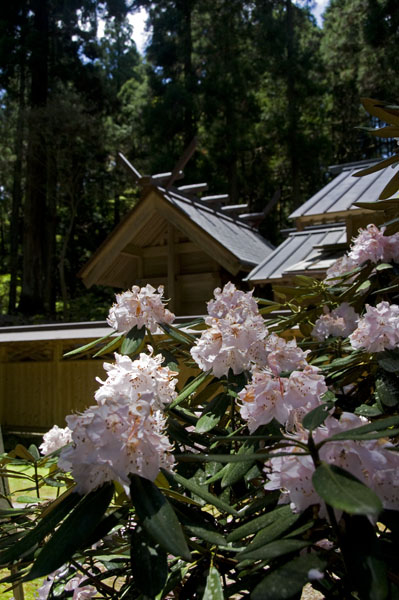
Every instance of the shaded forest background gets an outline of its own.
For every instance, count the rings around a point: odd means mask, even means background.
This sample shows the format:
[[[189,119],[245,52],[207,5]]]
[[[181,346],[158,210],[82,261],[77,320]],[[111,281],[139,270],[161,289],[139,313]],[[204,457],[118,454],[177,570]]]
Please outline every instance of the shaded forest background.
[[[107,0],[16,0],[0,3],[0,246],[0,299],[2,324],[56,320],[84,320],[104,318],[114,291],[101,288],[86,290],[75,274],[138,198],[138,190],[116,159],[118,150],[124,153],[142,173],[168,172],[195,134],[199,140],[198,148],[185,170],[185,183],[209,182],[211,193],[229,193],[233,203],[248,202],[254,210],[262,210],[277,189],[281,192],[279,204],[263,224],[262,233],[275,244],[279,242],[279,230],[287,225],[287,215],[326,182],[328,165],[380,156],[388,149],[356,127],[369,124],[359,101],[363,95],[394,102],[399,100],[399,13],[395,0],[332,0],[325,13],[323,29],[318,26],[307,2],[296,4],[290,0],[157,0]],[[147,10],[150,36],[145,56],[138,54],[127,15],[143,7]],[[98,37],[100,21],[105,24],[104,36]]]

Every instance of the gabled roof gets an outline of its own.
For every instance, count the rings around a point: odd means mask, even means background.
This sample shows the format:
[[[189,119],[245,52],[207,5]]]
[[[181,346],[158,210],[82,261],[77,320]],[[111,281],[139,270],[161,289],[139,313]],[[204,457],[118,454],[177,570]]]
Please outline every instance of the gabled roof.
[[[253,284],[262,283],[272,283],[284,277],[300,274],[305,274],[312,276],[322,273],[340,256],[347,243],[345,225],[337,225],[330,227],[316,227],[290,233],[286,240],[271,253],[265,260],[252,270],[245,280]]]
[[[160,187],[159,190],[169,203],[177,208],[188,218],[238,259],[243,266],[254,266],[273,250],[274,246],[264,238],[246,223],[230,216],[224,211],[213,208],[204,204],[199,200],[194,200],[172,190],[166,191]]]
[[[364,168],[371,166],[379,161],[379,159],[365,161],[332,167],[330,167],[330,172],[339,174],[331,181],[291,214],[289,218],[293,219],[304,218],[311,218],[318,215],[322,216],[327,214],[330,219],[334,218],[334,212],[342,216],[348,211],[359,210],[354,204],[359,201],[364,201],[366,195],[368,201],[376,201],[387,183],[392,177],[392,170],[390,166],[371,174],[360,177],[354,177],[353,174]]]
[[[104,275],[116,269],[124,271],[126,264],[128,247],[134,245],[141,248],[152,245],[165,222],[169,223],[184,234],[202,250],[216,260],[231,274],[235,275],[241,270],[248,271],[272,252],[273,246],[244,221],[233,218],[221,210],[212,207],[174,188],[168,190],[159,185],[149,185],[145,190],[142,198],[113,231],[80,271],[79,275],[88,287],[104,279]]]

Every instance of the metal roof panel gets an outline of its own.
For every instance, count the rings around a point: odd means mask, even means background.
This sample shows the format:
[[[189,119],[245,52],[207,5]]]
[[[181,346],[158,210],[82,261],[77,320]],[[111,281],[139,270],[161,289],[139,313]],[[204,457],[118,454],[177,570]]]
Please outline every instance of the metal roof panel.
[[[342,225],[301,231],[291,233],[285,241],[279,246],[257,267],[253,269],[246,279],[252,283],[260,283],[282,278],[284,274],[293,274],[297,272],[323,270],[329,266],[337,258],[336,253],[333,249],[334,245],[346,243],[346,227]],[[328,247],[323,250],[323,246]]]
[[[354,209],[359,210],[354,204],[359,201],[372,201],[377,200],[381,191],[391,178],[393,174],[390,166],[371,174],[360,177],[352,176],[361,169],[376,163],[378,161],[371,161],[367,164],[362,163],[358,165],[352,163],[346,167],[344,165],[341,172],[331,181],[291,214],[289,218],[294,219],[300,217],[304,217],[343,212]]]

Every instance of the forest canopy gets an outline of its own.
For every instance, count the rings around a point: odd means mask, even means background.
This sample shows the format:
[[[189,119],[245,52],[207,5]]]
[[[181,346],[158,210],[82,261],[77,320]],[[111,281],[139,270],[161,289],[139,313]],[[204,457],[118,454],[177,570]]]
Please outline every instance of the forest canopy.
[[[307,1],[269,0],[246,2],[239,0],[111,0],[99,3],[89,0],[18,0],[0,5],[0,123],[2,146],[0,169],[1,319],[5,323],[45,320],[82,320],[103,318],[113,292],[103,289],[87,292],[75,274],[138,198],[140,192],[116,159],[119,150],[143,173],[168,172],[195,134],[199,147],[185,170],[185,183],[208,182],[215,193],[229,193],[233,203],[246,202],[255,210],[261,210],[279,189],[280,201],[263,225],[262,234],[276,244],[280,229],[287,225],[287,215],[326,182],[328,165],[388,155],[387,142],[370,136],[358,127],[371,124],[359,100],[364,96],[395,102],[399,96],[397,43],[399,36],[399,15],[393,0],[332,0],[325,11],[323,27],[318,26]],[[127,16],[143,8],[147,11],[149,39],[144,56],[138,53]],[[99,36],[100,22],[104,23],[104,33]]]

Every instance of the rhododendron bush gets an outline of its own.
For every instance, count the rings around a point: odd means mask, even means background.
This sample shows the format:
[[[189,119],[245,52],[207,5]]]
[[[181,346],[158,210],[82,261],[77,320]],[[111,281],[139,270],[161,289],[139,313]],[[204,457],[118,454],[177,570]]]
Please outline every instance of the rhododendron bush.
[[[20,465],[36,467],[30,483],[38,497],[22,508],[9,497],[10,507],[1,511],[0,565],[13,573],[5,579],[12,585],[38,578],[43,579],[38,598],[199,599],[245,598],[278,600],[298,598],[308,582],[326,598],[399,599],[397,561],[399,554],[399,413],[399,234],[371,225],[360,231],[344,258],[328,270],[324,281],[299,276],[293,286],[276,287],[277,301],[261,300],[229,283],[215,290],[204,319],[176,324],[160,289],[135,287],[117,297],[107,319],[115,334],[72,352],[89,351],[105,355],[104,373],[91,404],[84,412],[67,416],[65,429],[56,426],[45,435],[40,449],[18,447],[2,459],[3,473],[20,477]],[[39,498],[43,483],[57,489],[56,499],[50,502]]]

